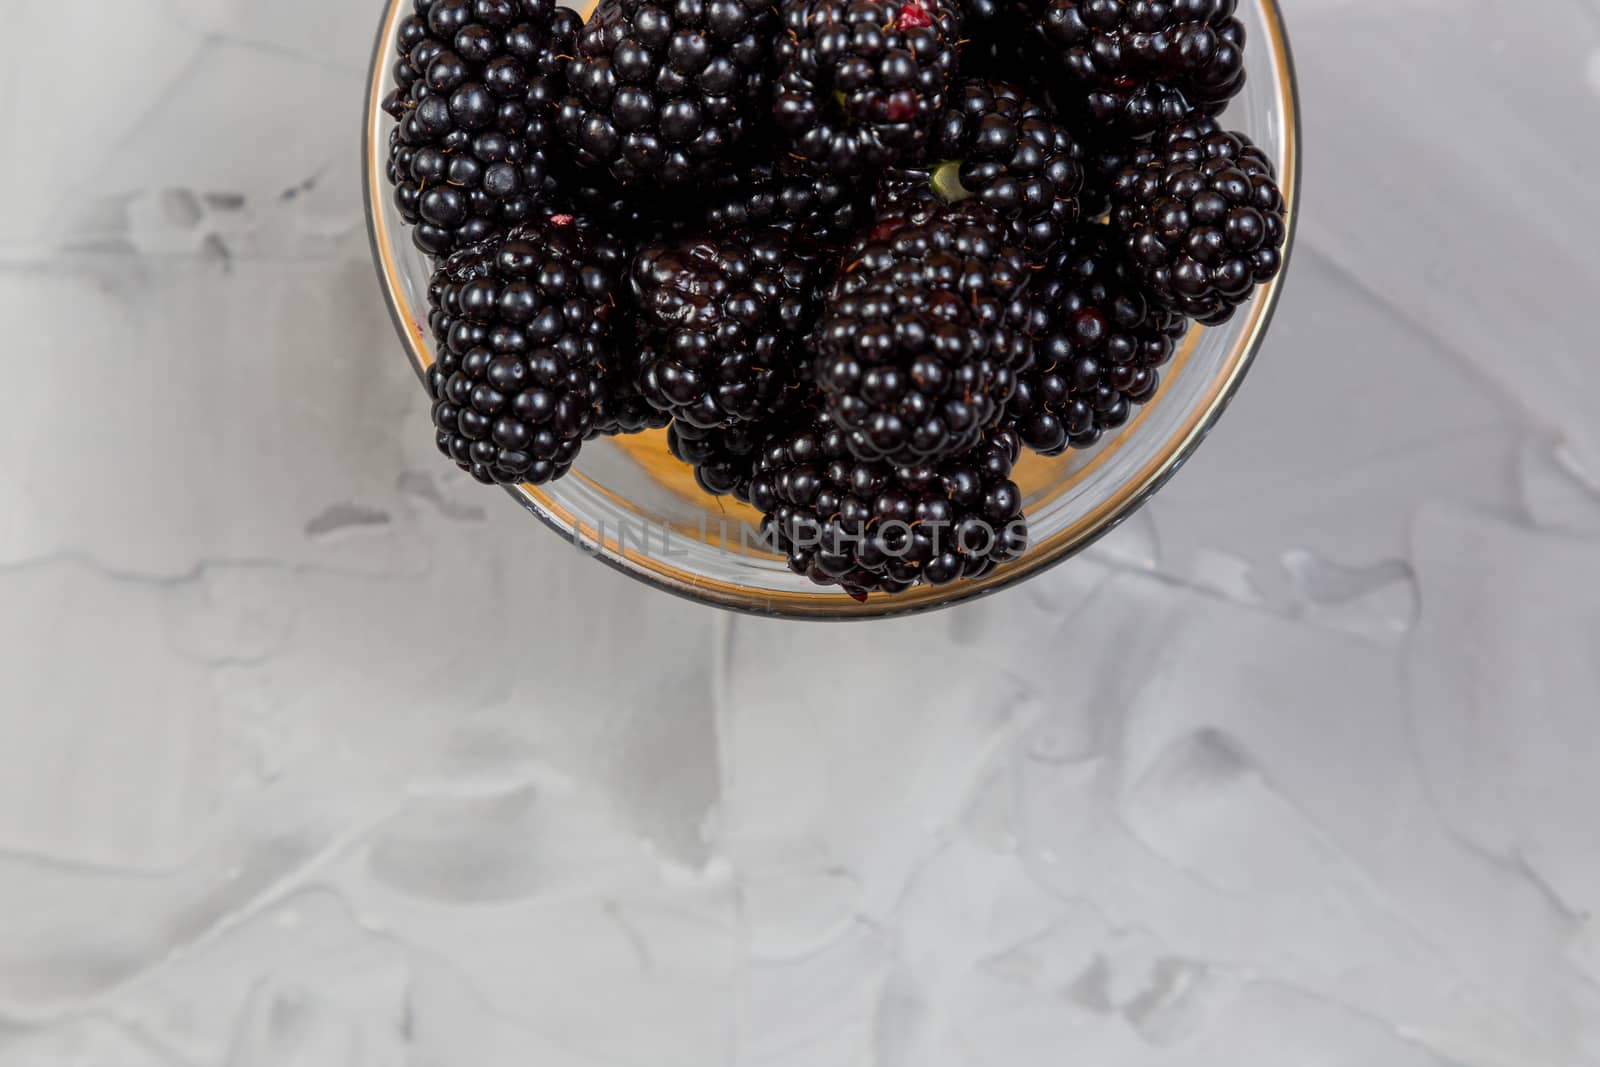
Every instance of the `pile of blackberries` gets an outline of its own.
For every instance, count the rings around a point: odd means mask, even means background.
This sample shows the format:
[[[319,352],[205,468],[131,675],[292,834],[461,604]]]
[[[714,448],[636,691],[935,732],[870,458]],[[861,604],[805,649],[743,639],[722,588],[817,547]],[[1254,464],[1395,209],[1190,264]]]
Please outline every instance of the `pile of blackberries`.
[[[1022,496],[1009,476],[1022,447],[1049,455],[1090,445],[1157,392],[1160,368],[1192,321],[1220,324],[1281,268],[1286,205],[1265,154],[1214,119],[1244,84],[1243,31],[1232,0],[602,0],[586,20],[551,0],[414,0],[398,32],[388,174],[398,209],[435,268],[429,299],[437,360],[428,377],[439,449],[484,483],[544,483],[568,472],[586,439],[667,426],[670,447],[709,493],[736,495],[762,512],[769,542],[797,572],[858,597],[983,576],[1026,549]]]

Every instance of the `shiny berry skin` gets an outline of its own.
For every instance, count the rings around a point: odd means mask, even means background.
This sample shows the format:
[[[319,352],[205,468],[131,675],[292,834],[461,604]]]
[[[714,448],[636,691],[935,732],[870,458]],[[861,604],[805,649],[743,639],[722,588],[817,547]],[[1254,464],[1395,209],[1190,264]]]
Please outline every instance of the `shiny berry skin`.
[[[1088,132],[1109,136],[1147,136],[1159,126],[1197,114],[1214,115],[1243,87],[1245,29],[1235,16],[1236,0],[1024,0],[1017,7],[1023,56],[1063,113],[1075,115]]]
[[[704,429],[676,422],[668,428],[668,447],[675,457],[693,468],[696,481],[702,490],[715,496],[732,495],[740,499],[747,498],[754,465],[763,441],[759,423],[738,424],[727,428]]]
[[[861,460],[851,453],[844,434],[824,413],[804,412],[790,432],[773,437],[762,451],[747,493],[750,503],[764,514],[763,531],[793,571],[822,586],[836,585],[860,601],[872,592],[898,593],[922,584],[942,585],[956,580],[981,578],[1022,553],[1028,543],[1020,490],[1009,477],[1020,448],[1014,434],[992,431],[970,450],[935,461],[903,465]]]
[[[820,397],[808,373],[802,373],[797,380],[777,396],[771,405],[754,420],[713,428],[698,427],[676,419],[668,429],[668,447],[674,456],[694,469],[696,481],[700,488],[713,495],[730,495],[748,503],[750,483],[763,451],[779,435],[793,430],[802,417],[814,417],[820,406]]]
[[[784,6],[785,27],[776,44],[777,81],[773,115],[792,152],[819,168],[838,176],[869,175],[896,164],[916,162],[928,142],[956,74],[961,29],[959,11],[949,0],[792,0]]]
[[[519,226],[506,235],[455,254],[436,270],[430,289],[430,323],[438,358],[427,374],[438,448],[476,479],[487,484],[545,483],[566,474],[584,440],[599,431],[609,365],[614,361],[610,327],[618,254],[609,237],[569,215],[556,215]]]
[[[799,160],[781,155],[773,162],[760,157],[742,166],[712,187],[703,219],[707,228],[714,231],[776,226],[810,237],[823,245],[840,246],[862,228],[870,217],[868,200],[855,181],[810,172]]]
[[[431,257],[440,257],[485,240],[541,213],[555,192],[556,180],[550,154],[552,111],[561,81],[558,56],[570,51],[580,21],[576,13],[549,0],[415,0],[414,13],[400,24],[394,75],[398,85],[383,104],[394,120],[386,171],[401,217],[411,225],[414,244]]]
[[[1003,82],[969,78],[956,87],[936,129],[929,156],[951,169],[957,195],[970,195],[1016,225],[1017,236],[1027,251],[1036,256],[1048,252],[1080,217],[1080,196],[1084,184],[1083,149],[1069,131],[1047,108],[1026,98],[1020,88]],[[929,173],[936,192],[948,196],[940,168]]]
[[[1209,325],[1224,323],[1258,286],[1272,280],[1281,270],[1287,229],[1286,206],[1267,156],[1242,134],[1224,131],[1212,120],[1199,119],[1160,131],[1151,144],[1138,150],[1116,176],[1111,189],[1111,222],[1121,232],[1123,257],[1148,293],[1162,305]]]
[[[768,0],[603,0],[579,34],[574,54],[566,68],[567,92],[555,116],[560,136],[580,166],[603,169],[623,189],[647,186],[685,187],[715,174],[764,117],[772,43],[779,19]]]
[[[647,401],[682,422],[700,429],[754,420],[770,410],[780,393],[798,378],[805,358],[804,341],[815,323],[827,264],[808,242],[782,229],[770,227],[660,241],[645,247],[635,258],[630,276],[632,300],[639,337],[639,386]]]
[[[1159,370],[1170,358],[1188,326],[1187,320],[1149,301],[1118,258],[1113,233],[1104,225],[1088,224],[1076,229],[1036,275],[1030,294],[1030,335],[1034,343],[1035,364],[1019,374],[1016,390],[1007,407],[1006,422],[1029,450],[1053,456],[1069,448],[1089,448],[1105,433],[1126,423],[1138,405],[1152,398],[1160,385]]]
[[[947,206],[930,195],[905,202],[884,214],[864,242],[845,256],[847,265],[825,303],[814,341],[816,379],[826,399],[827,411],[843,431],[851,453],[862,459],[917,464],[970,449],[1000,418],[1020,372],[1032,361],[1032,346],[1023,329],[1028,312],[1025,297],[1031,274],[1025,255],[1012,243],[1010,227],[990,209],[972,200]]]

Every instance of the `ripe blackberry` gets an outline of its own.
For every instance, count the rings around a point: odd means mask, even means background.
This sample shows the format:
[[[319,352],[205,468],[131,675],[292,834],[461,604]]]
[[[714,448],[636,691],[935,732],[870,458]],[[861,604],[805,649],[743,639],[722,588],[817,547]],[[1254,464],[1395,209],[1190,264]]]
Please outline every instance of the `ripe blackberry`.
[[[611,436],[627,435],[665,427],[671,422],[670,416],[658,411],[643,398],[631,374],[615,377],[608,374],[603,377],[604,384],[601,401],[597,404],[594,431],[596,435]]]
[[[950,201],[972,196],[1016,224],[1018,235],[1031,253],[1040,254],[1052,248],[1079,218],[1079,196],[1083,187],[1082,149],[1068,130],[1048,110],[1025,98],[1021,89],[1002,82],[969,78],[961,83],[941,117],[928,155],[939,162],[929,176],[936,193]]]
[[[673,455],[693,468],[697,485],[712,495],[731,495],[746,501],[756,460],[767,439],[769,423],[764,421],[738,424],[726,428],[702,429],[675,420],[668,430],[668,446]]]
[[[1085,185],[1082,199],[1085,218],[1097,218],[1109,215],[1111,191],[1123,169],[1132,164],[1146,165],[1156,157],[1154,153],[1177,140],[1198,140],[1221,129],[1216,119],[1195,113],[1179,121],[1162,126],[1148,139],[1140,141],[1111,139],[1090,142],[1084,152]]]
[[[1256,286],[1274,278],[1282,266],[1282,247],[1286,234],[1285,203],[1267,156],[1243,135],[1222,130],[1212,119],[1184,123],[1158,134],[1151,144],[1138,150],[1118,174],[1111,190],[1113,224],[1123,233],[1125,258],[1152,296],[1169,308],[1211,325],[1226,321]]]
[[[739,230],[775,225],[806,234],[825,244],[839,244],[860,231],[868,219],[867,198],[860,194],[855,183],[832,176],[812,174],[802,163],[773,151],[777,161],[758,160],[721,182],[710,193],[704,218],[711,231]]]
[[[557,114],[557,127],[581,166],[606,168],[619,184],[628,188],[648,183],[678,187],[710,175],[759,122],[766,98],[768,64],[778,17],[768,0],[602,0],[577,38],[575,55],[566,68],[568,91]]]
[[[505,236],[453,255],[436,271],[430,288],[431,324],[438,357],[427,378],[439,449],[482,483],[546,483],[568,471],[584,439],[597,431],[597,419],[606,402],[605,367],[610,357],[611,295],[619,253],[609,237],[570,215],[551,215],[516,228]]]
[[[794,571],[821,585],[838,585],[859,601],[872,591],[900,592],[922,583],[942,584],[963,578],[977,578],[1021,554],[1027,543],[1021,492],[1009,477],[1020,448],[1014,434],[994,430],[968,451],[932,462],[896,466],[882,461],[863,461],[852,455],[843,432],[822,412],[809,412],[791,432],[774,437],[763,450],[749,488],[749,501],[764,514],[762,531]]]
[[[1028,313],[1024,298],[1030,271],[1024,253],[1010,241],[1010,228],[993,210],[971,200],[948,206],[929,195],[904,202],[882,218],[864,243],[847,255],[848,265],[826,300],[815,338],[815,374],[829,413],[845,433],[850,450],[858,457],[914,464],[965,451],[998,421],[1015,385],[1015,375],[1031,362],[1031,346],[1022,329]]]
[[[674,420],[668,432],[668,448],[679,459],[694,468],[696,480],[702,489],[713,495],[730,495],[747,502],[750,482],[762,451],[776,436],[793,429],[800,418],[813,418],[820,409],[820,397],[808,373],[802,368],[797,382],[782,391],[769,409],[761,413],[755,420],[709,429]]]
[[[1109,134],[1145,136],[1162,124],[1180,120],[1194,112],[1215,115],[1238,93],[1245,80],[1243,25],[1234,15],[1238,0],[1022,0],[1023,51],[1037,77],[1050,86],[1055,104],[1079,115],[1094,130]]]
[[[387,175],[401,216],[412,225],[413,242],[427,254],[441,257],[534,217],[555,189],[547,149],[551,139],[550,114],[560,82],[557,56],[570,50],[581,19],[552,0],[414,0],[415,13],[402,21],[394,73],[398,86],[383,104],[396,123],[391,132]]]
[[[1159,368],[1167,362],[1187,327],[1185,318],[1150,303],[1127,273],[1110,244],[1108,227],[1090,224],[1077,230],[1034,278],[1030,301],[1033,312],[1029,330],[1034,340],[1035,364],[1020,375],[1005,417],[1025,446],[1046,456],[1094,444],[1104,432],[1124,425],[1136,405],[1153,397],[1159,385]]]
[[[903,161],[912,161],[922,152],[935,125],[957,69],[961,19],[951,0],[787,0],[784,9],[785,28],[776,45],[778,76],[774,116],[796,155],[842,177],[874,172]]]
[[[639,379],[641,391],[652,404],[692,427],[709,428],[757,418],[768,411],[781,390],[795,380],[805,338],[815,323],[825,264],[808,240],[776,227],[768,228],[660,241],[645,247],[633,261],[631,284],[640,338]]]

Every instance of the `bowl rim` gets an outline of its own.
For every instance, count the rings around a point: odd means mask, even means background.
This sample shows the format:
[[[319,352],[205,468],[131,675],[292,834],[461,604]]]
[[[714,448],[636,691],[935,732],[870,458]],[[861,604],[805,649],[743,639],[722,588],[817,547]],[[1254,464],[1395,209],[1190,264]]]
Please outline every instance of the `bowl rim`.
[[[1293,55],[1279,0],[1258,0],[1268,29],[1267,40],[1285,89],[1279,99],[1284,112],[1283,165],[1279,180],[1287,208],[1282,270],[1251,299],[1247,327],[1202,402],[1194,407],[1156,456],[1091,511],[1044,542],[1030,545],[1025,555],[982,578],[935,587],[922,586],[901,594],[873,594],[863,602],[826,587],[791,593],[761,589],[690,572],[622,545],[613,549],[602,534],[554,501],[542,487],[526,485],[504,488],[527,511],[586,554],[650,586],[694,602],[761,617],[845,621],[919,614],[992,595],[1072,558],[1122,524],[1172,478],[1203,441],[1236,394],[1259,351],[1275,313],[1293,253],[1299,212],[1301,115],[1299,87]],[[416,374],[425,381],[431,361],[425,326],[410,317],[383,205],[388,196],[380,159],[387,140],[387,116],[381,105],[388,53],[398,21],[411,0],[387,0],[369,68],[362,132],[363,201],[374,265],[388,311]]]

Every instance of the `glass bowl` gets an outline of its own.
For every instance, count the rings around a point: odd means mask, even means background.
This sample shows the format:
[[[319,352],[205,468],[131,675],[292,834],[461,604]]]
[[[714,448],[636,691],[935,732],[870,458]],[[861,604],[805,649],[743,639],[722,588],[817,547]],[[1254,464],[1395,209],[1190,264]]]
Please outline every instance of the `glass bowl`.
[[[581,551],[661,589],[705,603],[756,614],[801,618],[847,619],[896,615],[949,605],[1007,587],[1079,552],[1127,518],[1179,468],[1225,409],[1262,342],[1282,285],[1282,273],[1224,326],[1192,329],[1165,370],[1159,392],[1118,432],[1106,436],[1095,448],[1048,459],[1025,453],[1013,477],[1024,493],[1030,543],[1024,555],[983,579],[855,600],[841,591],[812,585],[759,543],[759,514],[745,505],[700,492],[689,469],[669,455],[664,431],[587,442],[572,472],[552,484],[509,489],[519,504]],[[383,177],[390,120],[379,105],[391,88],[394,35],[412,0],[387,0],[369,80],[364,137],[364,183],[369,230],[380,283],[411,366],[421,376],[433,360],[427,323],[428,262],[410,241]],[[1275,163],[1290,212],[1285,257],[1293,242],[1299,178],[1298,105],[1289,46],[1277,0],[1240,0],[1238,14],[1247,29],[1247,85],[1225,116],[1226,124],[1250,135]]]

